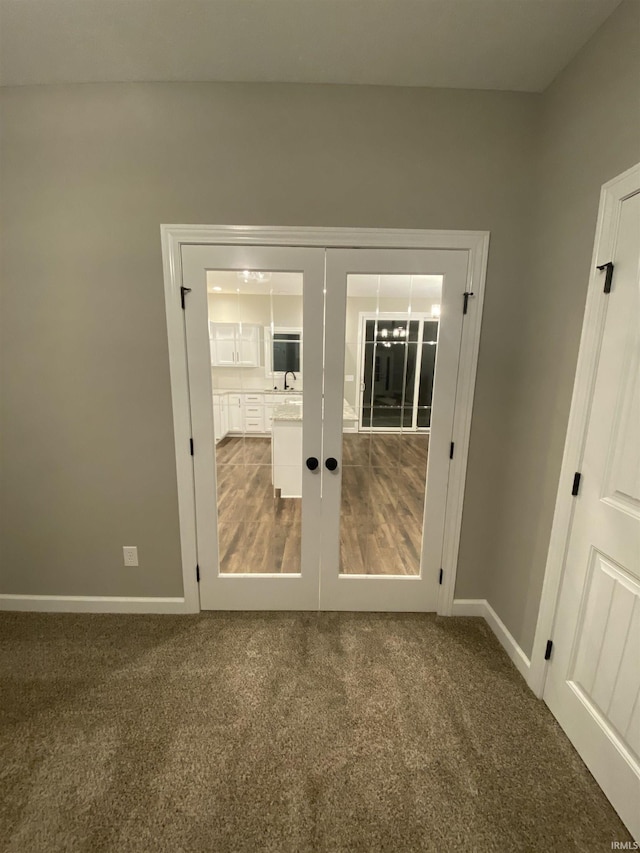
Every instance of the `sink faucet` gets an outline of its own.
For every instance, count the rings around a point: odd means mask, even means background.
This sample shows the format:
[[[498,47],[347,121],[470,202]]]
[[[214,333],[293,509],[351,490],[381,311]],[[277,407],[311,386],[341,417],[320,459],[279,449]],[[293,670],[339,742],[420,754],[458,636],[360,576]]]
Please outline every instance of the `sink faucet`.
[[[292,386],[288,386],[287,383],[287,377],[289,373],[291,373],[295,382],[296,378],[296,374],[292,371],[286,371],[284,375],[284,390],[293,390]]]

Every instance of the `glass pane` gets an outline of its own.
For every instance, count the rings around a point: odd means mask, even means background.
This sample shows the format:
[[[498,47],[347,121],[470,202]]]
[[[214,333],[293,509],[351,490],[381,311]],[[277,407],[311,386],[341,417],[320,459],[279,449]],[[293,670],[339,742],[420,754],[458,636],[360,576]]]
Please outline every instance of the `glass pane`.
[[[303,356],[302,313],[303,278],[301,274],[246,270],[241,272],[219,270],[207,274],[214,421],[220,573],[300,573],[301,567],[302,425],[302,398]]]
[[[340,573],[347,574],[419,575],[420,571],[428,444],[435,357],[438,320],[442,281],[441,276],[373,275],[348,275],[347,289],[342,484],[340,543]],[[429,423],[421,423],[421,412],[428,412]]]
[[[418,427],[430,428],[431,420],[431,409],[433,390],[439,321],[434,321],[424,322],[418,401]]]

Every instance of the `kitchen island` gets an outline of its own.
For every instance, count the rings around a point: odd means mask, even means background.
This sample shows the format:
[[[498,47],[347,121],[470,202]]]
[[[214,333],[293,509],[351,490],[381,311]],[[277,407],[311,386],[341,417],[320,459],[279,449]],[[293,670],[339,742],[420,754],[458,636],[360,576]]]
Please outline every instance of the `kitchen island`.
[[[303,464],[302,427],[303,419],[302,402],[286,402],[273,407],[273,415],[271,444],[272,452],[272,481],[274,489],[279,489],[281,498],[302,498],[302,476]],[[352,432],[357,426],[358,415],[346,399],[343,404],[343,428]]]

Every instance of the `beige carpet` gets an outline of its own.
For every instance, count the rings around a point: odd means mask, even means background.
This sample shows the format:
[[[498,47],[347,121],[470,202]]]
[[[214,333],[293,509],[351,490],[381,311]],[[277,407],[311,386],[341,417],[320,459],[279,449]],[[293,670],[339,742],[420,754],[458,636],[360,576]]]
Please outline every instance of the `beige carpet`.
[[[391,614],[206,614],[194,617],[6,614],[0,614],[0,850],[15,853],[117,851],[121,853],[263,851],[282,853],[445,851],[607,851],[613,841],[630,841],[628,834],[544,705],[534,698],[482,620]]]

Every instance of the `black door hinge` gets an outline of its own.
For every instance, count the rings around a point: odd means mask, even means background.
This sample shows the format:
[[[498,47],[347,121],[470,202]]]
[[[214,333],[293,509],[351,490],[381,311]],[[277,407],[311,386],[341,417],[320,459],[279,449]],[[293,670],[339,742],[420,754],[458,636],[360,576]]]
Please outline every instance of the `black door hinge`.
[[[454,455],[454,444],[453,440],[450,444],[450,449],[449,458],[452,459],[453,459]]]
[[[196,566],[196,574],[197,582],[200,582],[200,571],[198,563]]]
[[[185,300],[186,294],[190,293],[192,289],[184,286],[181,286],[180,290],[181,298],[181,306],[184,311],[185,307]]]
[[[609,262],[597,266],[597,269],[602,272],[602,271],[606,270],[606,273],[604,287],[604,293],[607,294],[611,292],[612,280],[614,268],[613,262]]]
[[[469,298],[474,296],[474,292],[464,292],[463,297],[464,298],[463,305],[463,314],[467,314],[468,310],[468,304]]]
[[[439,584],[442,585],[443,581],[443,570],[444,569],[440,568],[439,575]]]
[[[194,443],[193,438],[190,438],[189,442],[190,444],[190,455],[193,456],[194,454]]]
[[[553,646],[553,642],[552,640],[548,640],[546,646],[545,652],[544,659],[548,661],[551,657]]]
[[[573,497],[578,495],[581,478],[581,472],[575,472],[572,487],[571,493]]]

